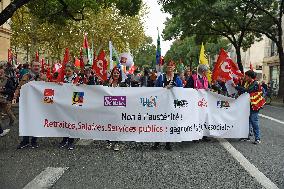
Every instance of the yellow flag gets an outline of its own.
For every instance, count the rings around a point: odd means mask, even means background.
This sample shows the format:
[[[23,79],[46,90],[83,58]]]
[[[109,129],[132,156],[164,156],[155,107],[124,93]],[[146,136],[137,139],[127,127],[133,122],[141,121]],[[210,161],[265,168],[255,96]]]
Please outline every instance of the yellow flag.
[[[209,62],[206,54],[205,53],[205,48],[202,42],[200,53],[199,63],[202,64],[203,64],[207,65],[208,69],[207,78],[209,83],[211,83],[211,74],[212,76],[210,69]]]

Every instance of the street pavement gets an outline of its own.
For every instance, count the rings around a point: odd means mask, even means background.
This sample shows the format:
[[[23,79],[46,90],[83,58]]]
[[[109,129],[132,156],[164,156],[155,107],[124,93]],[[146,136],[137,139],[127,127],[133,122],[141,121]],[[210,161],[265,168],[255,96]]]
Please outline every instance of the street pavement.
[[[166,151],[162,145],[159,150],[155,151],[150,148],[153,143],[141,143],[127,142],[121,143],[121,150],[117,152],[106,148],[106,141],[87,141],[86,143],[76,140],[76,148],[72,152],[65,149],[59,149],[57,146],[61,139],[59,138],[43,138],[39,139],[40,148],[36,149],[27,149],[17,150],[16,147],[20,141],[20,137],[18,137],[18,126],[13,126],[11,131],[7,136],[0,138],[0,189],[14,189],[23,188],[29,186],[33,187],[32,183],[42,174],[48,172],[49,168],[62,168],[66,170],[52,181],[54,189],[69,188],[123,189],[126,188],[188,188],[228,188],[261,189],[265,187],[254,177],[221,145],[219,141],[214,139],[209,142],[201,142],[195,143],[191,142],[173,143],[173,151]],[[240,142],[235,139],[228,140],[242,155],[280,189],[284,189],[284,124],[270,120],[266,118],[260,118],[262,137],[262,143],[256,146],[250,142]],[[284,122],[284,107],[265,106],[261,114],[277,119]],[[18,111],[16,108],[15,111],[18,117]],[[8,124],[6,120],[3,124]]]

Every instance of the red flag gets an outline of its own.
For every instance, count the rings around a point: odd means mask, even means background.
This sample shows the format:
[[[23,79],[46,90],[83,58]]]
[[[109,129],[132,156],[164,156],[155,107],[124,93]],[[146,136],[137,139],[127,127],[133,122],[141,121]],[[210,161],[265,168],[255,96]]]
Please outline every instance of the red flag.
[[[84,34],[83,49],[82,48],[83,52],[83,60],[84,64],[91,64],[89,63],[93,60],[90,60],[89,43],[88,45],[87,33]],[[81,66],[81,70],[82,69],[85,67]]]
[[[46,77],[47,75],[48,80],[51,80],[52,76],[51,74],[51,70],[49,66],[47,69]]]
[[[66,47],[64,57],[62,65],[60,72],[60,76],[59,79],[62,83],[63,82],[65,73],[65,69],[67,64],[69,61],[69,55],[70,57],[69,53],[69,49],[67,48]]]
[[[129,74],[133,74],[136,68],[135,69],[134,63],[130,68],[128,72]]]
[[[8,63],[12,64],[13,58],[13,54],[11,49],[8,49]]]
[[[230,59],[224,49],[221,49],[217,62],[214,67],[212,75],[212,79],[213,81],[219,79],[221,79],[227,81],[232,79],[236,77],[242,77],[243,75],[239,69],[236,63],[233,62],[232,59]]]
[[[79,59],[76,57],[75,60],[74,66],[78,68],[78,66],[79,68],[81,64]]]
[[[84,64],[84,60],[82,48],[80,50],[80,66],[81,70],[83,70],[85,66]]]
[[[160,57],[160,61],[159,65],[162,66],[164,65],[164,57],[162,56]]]
[[[96,74],[101,80],[106,81],[107,79],[107,61],[105,57],[105,52],[102,50],[101,50],[96,60],[93,61],[93,64],[92,69],[94,70]]]
[[[45,65],[43,57],[41,60],[41,73],[44,73],[45,69]]]
[[[39,54],[37,50],[36,52],[35,61],[38,62],[39,62]]]
[[[86,49],[90,48],[89,47],[87,38],[87,34],[84,34],[83,48]]]

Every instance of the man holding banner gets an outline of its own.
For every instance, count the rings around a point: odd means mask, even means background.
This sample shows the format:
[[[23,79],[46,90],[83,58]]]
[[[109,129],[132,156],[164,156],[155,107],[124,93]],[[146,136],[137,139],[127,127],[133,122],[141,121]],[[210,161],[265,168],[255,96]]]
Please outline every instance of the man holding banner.
[[[16,88],[14,99],[15,99],[19,98],[20,94],[20,90],[23,85],[31,81],[39,81],[40,79],[40,63],[35,61],[32,64],[31,71],[23,76],[17,89]],[[23,139],[18,146],[17,149],[22,149],[30,146],[29,136],[23,136]],[[37,137],[33,137],[35,136],[31,137],[31,147],[34,148],[38,148]]]
[[[175,64],[173,61],[169,61],[167,65],[167,69],[166,73],[161,74],[158,78],[157,80],[156,87],[164,87],[168,89],[170,89],[173,87],[183,87],[182,81],[179,77],[178,74],[174,73],[175,68]],[[172,150],[172,148],[170,144],[170,142],[166,142],[166,147],[165,145],[166,150]],[[152,148],[155,150],[156,148],[157,150],[159,146],[159,142],[156,142]]]
[[[237,85],[234,83],[232,83],[232,86],[242,93],[246,92],[250,94],[251,105],[250,107],[249,126],[252,127],[255,137],[254,145],[255,144],[259,144],[261,143],[260,138],[259,119],[259,111],[263,106],[265,104],[265,100],[262,96],[262,91],[259,84],[255,79],[256,79],[256,74],[253,70],[248,70],[245,74],[245,82],[246,82],[244,86]],[[248,138],[243,140],[250,140],[249,135]]]

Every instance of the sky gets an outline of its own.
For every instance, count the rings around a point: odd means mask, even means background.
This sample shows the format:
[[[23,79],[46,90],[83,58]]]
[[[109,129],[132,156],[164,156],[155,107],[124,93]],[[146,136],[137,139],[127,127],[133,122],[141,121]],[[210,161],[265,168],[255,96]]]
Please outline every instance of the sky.
[[[157,0],[143,0],[143,1],[149,8],[149,12],[146,18],[145,17],[146,24],[145,29],[146,35],[151,36],[155,45],[157,45],[157,38],[158,36],[157,27],[159,28],[161,43],[161,54],[164,56],[168,50],[169,50],[172,43],[172,41],[166,41],[162,38],[161,34],[165,26],[164,27],[164,22],[165,22],[167,17],[170,17],[170,15],[162,12],[161,10],[161,6],[157,3]]]

